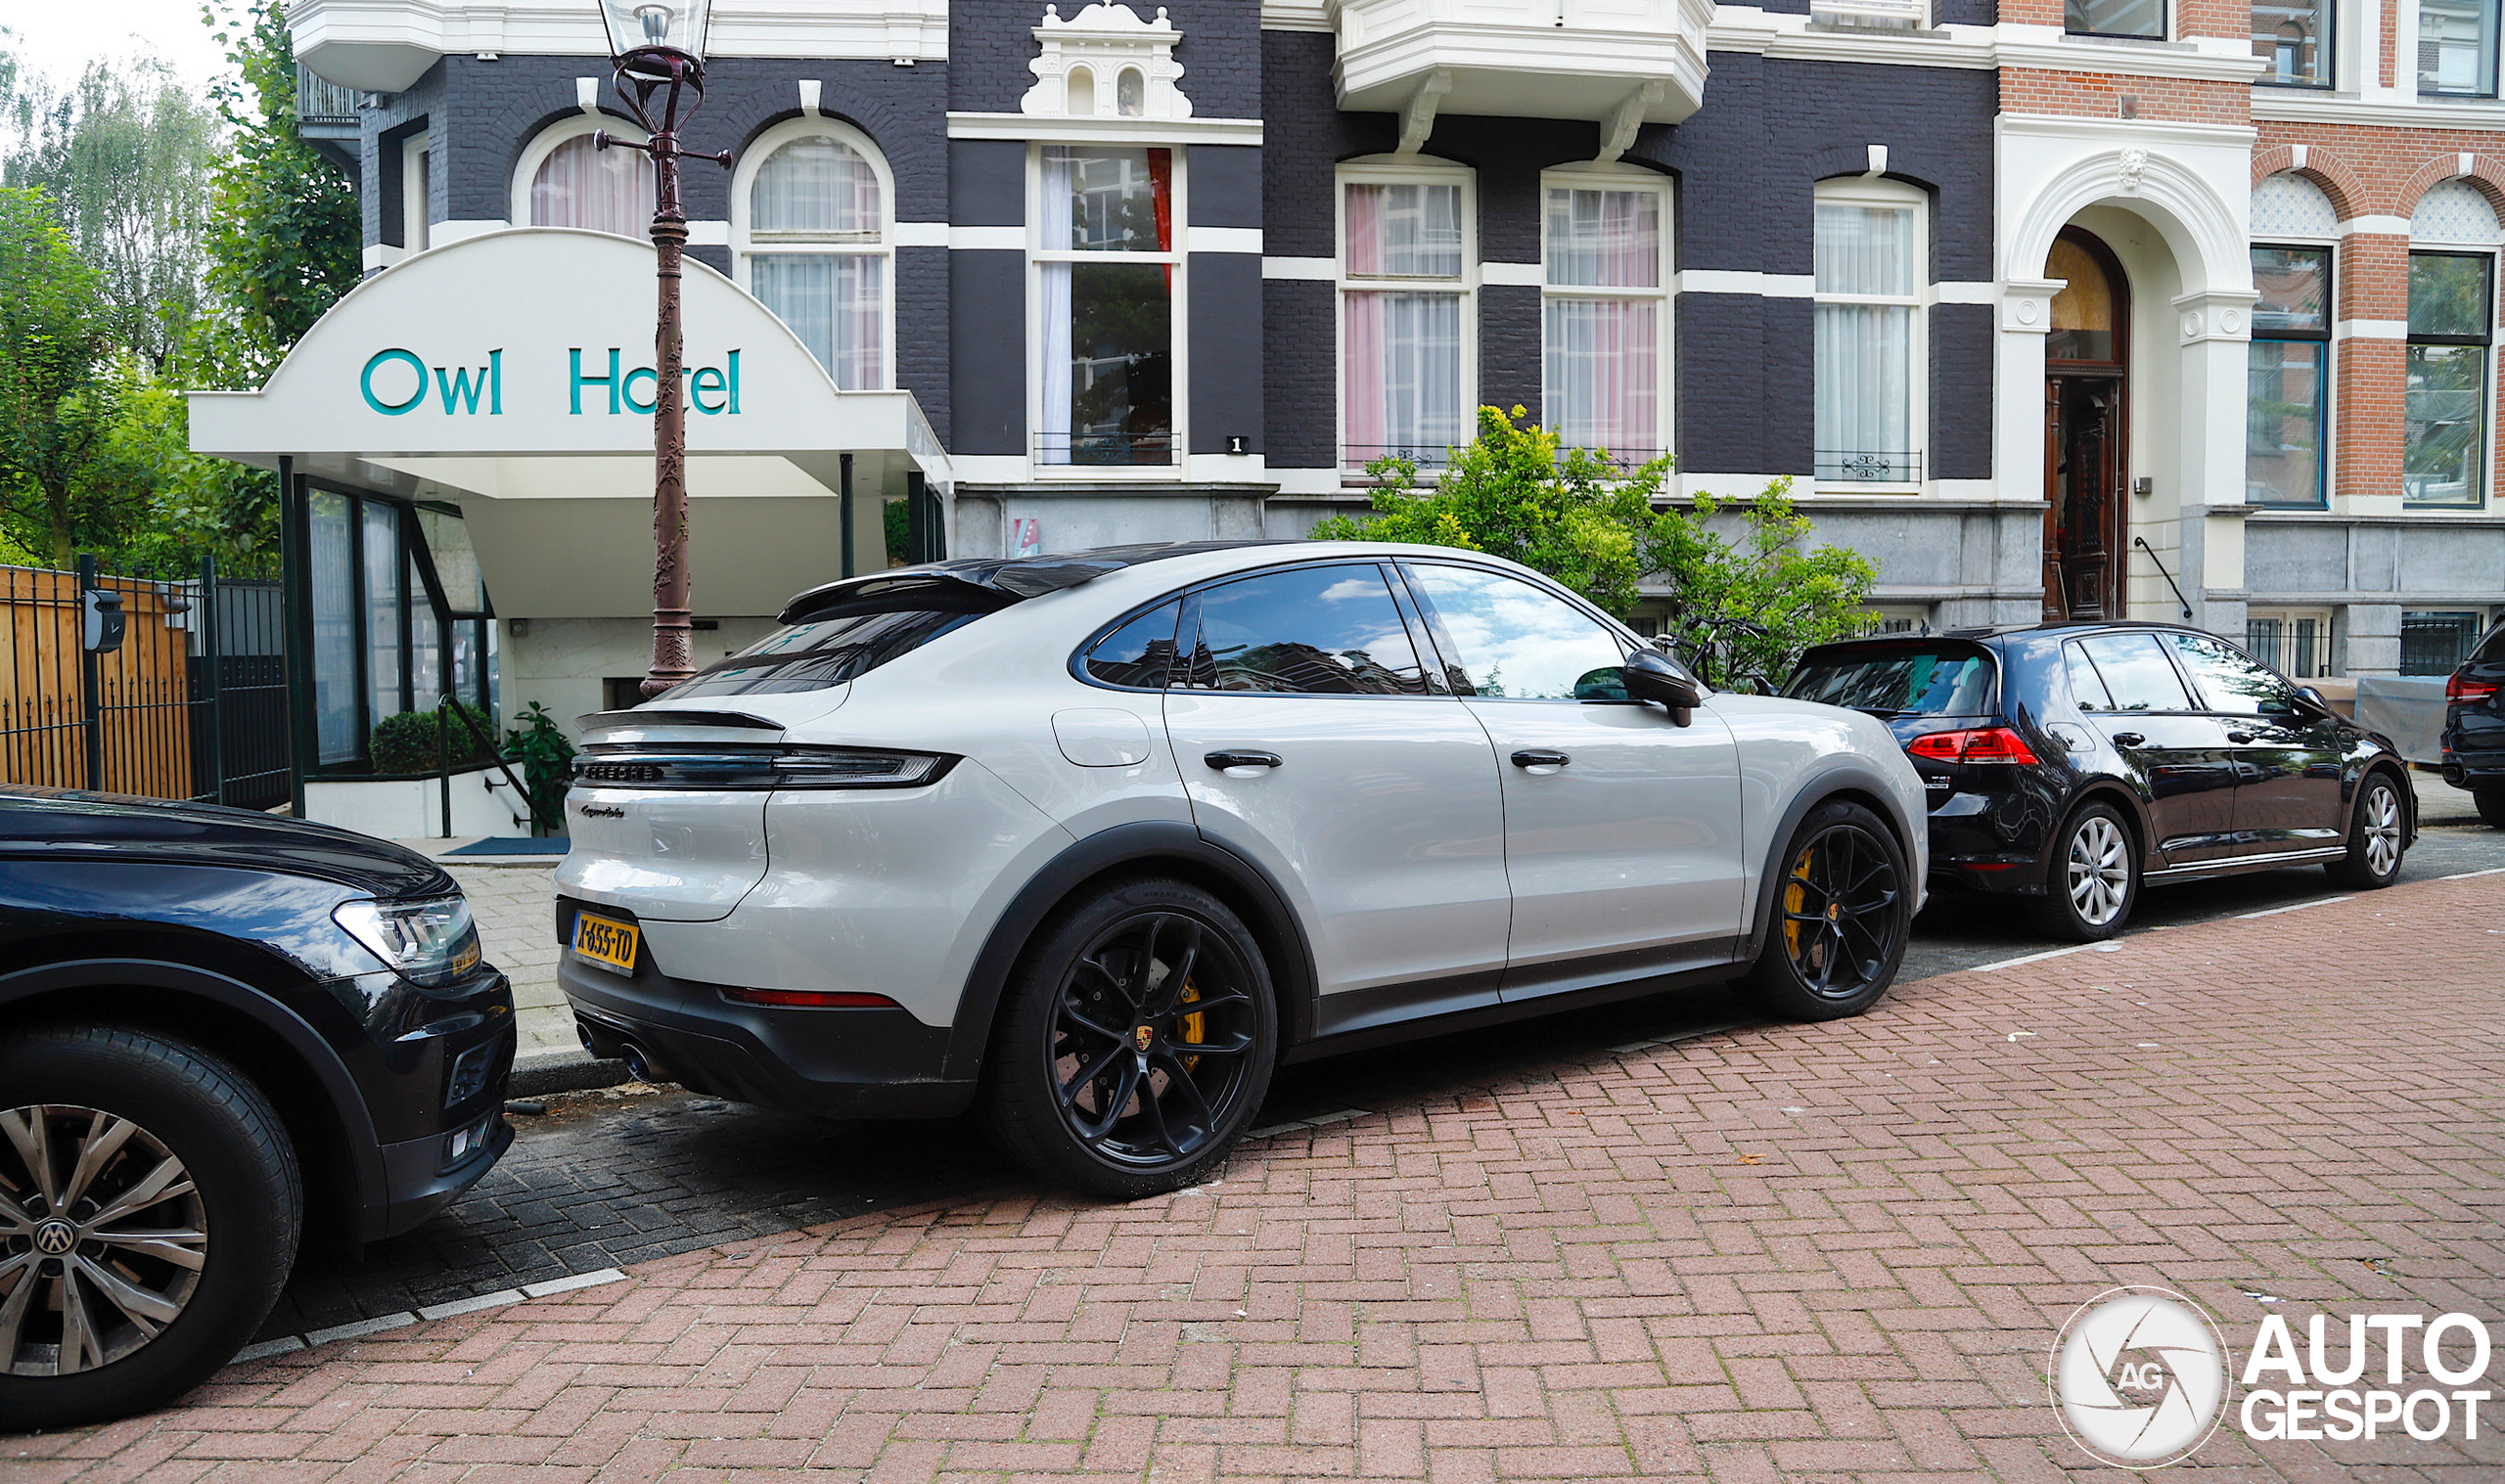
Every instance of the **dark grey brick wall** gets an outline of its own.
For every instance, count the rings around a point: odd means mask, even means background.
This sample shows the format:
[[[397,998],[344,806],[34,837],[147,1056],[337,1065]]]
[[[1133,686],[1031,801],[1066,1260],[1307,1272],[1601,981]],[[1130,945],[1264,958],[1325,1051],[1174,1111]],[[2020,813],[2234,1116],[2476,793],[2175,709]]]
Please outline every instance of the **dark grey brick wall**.
[[[1184,70],[1178,84],[1199,117],[1257,117],[1260,95],[1258,7],[1254,0],[1164,0],[1169,21],[1181,34],[1173,55]],[[1038,51],[1032,32],[1043,15],[1043,0],[952,0],[949,18],[949,109],[960,112],[1014,112],[1035,78],[1027,66]],[[1127,0],[1144,20],[1155,16],[1155,0]],[[1063,18],[1074,18],[1087,0],[1060,0]]]
[[[446,64],[438,63],[408,89],[396,95],[384,95],[377,107],[360,111],[360,195],[364,245],[405,246],[401,206],[401,145],[417,129],[427,129],[434,157],[431,165],[429,221],[447,219],[446,194],[452,173],[447,167],[447,138],[442,127]]]
[[[952,373],[952,452],[967,455],[1018,455],[1025,452],[1026,333],[1025,253],[1013,250],[958,251],[949,253],[949,338]]]
[[[1262,151],[1255,147],[1200,145],[1189,149],[1186,188],[1188,193],[1190,221],[1193,225],[1258,229],[1264,225]]]
[[[1507,409],[1523,405],[1533,420],[1542,416],[1542,376],[1541,291],[1535,287],[1501,285],[1483,287],[1480,294],[1480,402]]]
[[[913,393],[943,446],[953,447],[953,387],[951,376],[950,283],[949,249],[934,247],[899,247],[893,253],[896,385]]]
[[[1025,221],[1026,145],[1018,141],[966,140],[950,142],[949,151],[950,223],[960,226],[1023,226]]]
[[[1334,286],[1324,281],[1265,280],[1262,285],[1265,414],[1268,420],[1267,454],[1273,468],[1325,468],[1337,458],[1336,307]]]
[[[1992,476],[1992,409],[1995,391],[1993,340],[1996,332],[1993,306],[1975,304],[1942,304],[1932,307],[1929,324],[1931,370],[1931,458],[1933,477],[1970,480]]]
[[[1676,411],[1680,470],[1685,472],[1810,472],[1813,467],[1812,304],[1807,300],[1690,292],[1679,297],[1675,340],[1680,381]]]
[[[1264,450],[1263,291],[1259,257],[1249,253],[1193,253],[1190,258],[1188,321],[1190,422],[1190,453],[1226,453],[1229,434],[1246,435],[1249,453]]]

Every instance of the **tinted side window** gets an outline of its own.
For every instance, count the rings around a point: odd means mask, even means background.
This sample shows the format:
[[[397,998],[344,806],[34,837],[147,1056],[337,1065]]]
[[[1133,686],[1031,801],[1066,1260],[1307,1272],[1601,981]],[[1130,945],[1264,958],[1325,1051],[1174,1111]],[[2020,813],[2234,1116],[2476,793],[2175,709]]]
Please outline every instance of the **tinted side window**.
[[[2114,710],[2112,698],[2094,665],[2077,642],[2064,644],[2065,661],[2074,699],[2082,711]]]
[[[1403,565],[1414,587],[1434,608],[1440,638],[1451,646],[1446,657],[1462,674],[1453,676],[1457,692],[1491,697],[1564,699],[1624,699],[1623,648],[1613,632],[1577,608],[1548,593],[1513,577],[1480,569],[1423,562]]]
[[[2179,633],[2166,636],[2186,669],[2191,672],[2210,710],[2225,712],[2250,713],[2293,710],[2296,704],[2293,689],[2273,672],[2213,638]]]
[[[1098,643],[1087,654],[1086,669],[1093,678],[1111,685],[1148,689],[1163,689],[1176,650],[1176,634],[1180,606],[1179,600],[1143,613]]]
[[[1991,660],[1980,653],[1937,646],[1917,645],[1854,651],[1805,657],[1784,691],[1787,696],[1837,705],[1902,715],[1983,715],[1991,712],[1994,672]]]
[[[1185,684],[1194,689],[1283,694],[1425,695],[1425,673],[1380,567],[1366,564],[1301,568],[1252,577],[1207,590],[1194,600],[1199,625]]]
[[[2111,696],[2114,709],[2125,711],[2181,711],[2193,708],[2177,675],[2154,635],[2141,633],[2100,635],[2080,642]]]

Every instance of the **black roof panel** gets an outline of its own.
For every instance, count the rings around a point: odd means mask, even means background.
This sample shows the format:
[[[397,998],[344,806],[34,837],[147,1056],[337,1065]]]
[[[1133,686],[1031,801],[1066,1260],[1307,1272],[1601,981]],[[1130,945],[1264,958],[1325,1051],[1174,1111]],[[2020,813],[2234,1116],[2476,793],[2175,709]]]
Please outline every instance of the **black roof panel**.
[[[1105,547],[1074,553],[1014,558],[960,559],[892,569],[824,584],[795,596],[778,615],[778,623],[796,623],[842,601],[900,598],[916,590],[957,589],[963,595],[986,594],[1003,605],[1074,587],[1109,573],[1155,561],[1255,546],[1303,543],[1256,540],[1202,540]]]

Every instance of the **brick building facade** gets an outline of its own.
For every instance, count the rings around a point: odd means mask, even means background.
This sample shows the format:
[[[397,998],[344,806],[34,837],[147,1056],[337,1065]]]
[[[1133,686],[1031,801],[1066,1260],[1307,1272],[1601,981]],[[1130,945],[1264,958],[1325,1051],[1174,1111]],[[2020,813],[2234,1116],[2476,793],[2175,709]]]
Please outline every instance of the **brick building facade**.
[[[2505,203],[2505,105],[2496,101],[2496,10],[2418,0],[1779,0],[1757,8],[1662,0],[1173,0],[1160,9],[1008,0],[785,0],[720,8],[693,148],[729,152],[732,168],[689,167],[692,254],[778,314],[826,371],[823,425],[901,393],[891,447],[732,447],[694,476],[700,607],[728,645],[779,606],[781,568],[706,543],[708,529],[810,531],[846,510],[854,564],[884,562],[877,507],[912,494],[954,556],[1210,535],[1293,535],[1365,500],[1367,458],[1405,451],[1432,465],[1480,404],[1515,406],[1628,459],[1673,454],[1677,493],[1746,494],[1785,476],[1824,536],[1874,556],[1885,618],[1948,626],[2068,613],[2194,617],[2304,676],[2426,671],[2505,607],[2505,525],[2495,486],[2497,208]],[[624,126],[592,10],[301,1],[289,11],[303,65],[354,102],[322,132],[357,173],[376,274],[539,225],[631,231],[638,201],[588,133]],[[418,427],[366,364],[366,404],[387,420],[325,454],[238,432],[217,450],[290,463],[303,486],[467,515],[501,625],[506,697],[572,715],[642,666],[643,615],[551,576],[573,558],[496,530],[592,531],[603,553],[632,552],[634,500],[585,501],[537,525],[497,518],[601,476],[631,497],[633,464],[533,465],[557,446],[506,427],[494,448],[403,447]]]

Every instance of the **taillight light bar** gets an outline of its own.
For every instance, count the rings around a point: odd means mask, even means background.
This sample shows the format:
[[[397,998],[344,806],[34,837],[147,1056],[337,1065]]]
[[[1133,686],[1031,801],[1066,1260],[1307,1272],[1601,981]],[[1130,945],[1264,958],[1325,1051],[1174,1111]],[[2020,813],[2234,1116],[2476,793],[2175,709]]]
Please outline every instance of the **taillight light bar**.
[[[574,781],[585,785],[664,789],[798,789],[912,787],[935,782],[958,760],[953,755],[873,748],[791,745],[692,747],[673,745],[593,743],[574,760]]]
[[[2035,765],[2038,759],[2023,739],[2007,726],[1982,729],[1955,730],[1925,735],[1906,744],[1906,750],[1911,756],[1943,763]]]
[[[2499,683],[2495,681],[2474,681],[2456,673],[2447,680],[2445,697],[2449,704],[2473,704],[2493,699],[2499,692]]]

